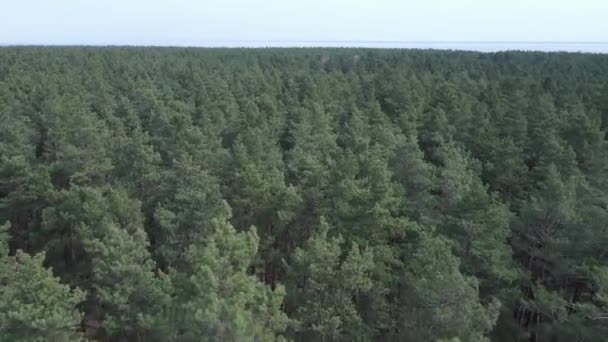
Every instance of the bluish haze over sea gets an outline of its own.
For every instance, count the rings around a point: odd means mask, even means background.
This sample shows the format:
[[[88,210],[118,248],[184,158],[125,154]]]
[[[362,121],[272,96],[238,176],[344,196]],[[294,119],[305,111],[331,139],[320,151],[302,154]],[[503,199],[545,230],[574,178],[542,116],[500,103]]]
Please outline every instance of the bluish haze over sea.
[[[369,48],[392,49],[429,49],[475,51],[484,52],[513,51],[513,50],[524,51],[563,52],[604,53],[608,53],[608,42],[446,42],[434,41],[424,42],[420,41],[414,42],[386,41],[238,41],[158,41],[123,43],[114,45],[110,44],[106,46],[150,46],[173,47],[242,48],[280,48],[321,47],[344,48]],[[0,46],[20,46],[29,44],[0,43]],[[64,46],[88,46],[88,44],[60,44]],[[93,44],[97,46],[105,46],[105,44]]]
[[[608,42],[446,42],[434,41],[424,42],[420,41],[414,42],[386,41],[188,41],[184,42],[151,42],[148,44],[134,44],[138,45],[171,46],[214,47],[246,47],[250,48],[271,47],[349,47],[382,48],[425,49],[460,50],[491,52],[512,50],[533,51],[545,51],[550,52],[559,51],[576,52],[599,53],[608,53]]]
[[[220,1],[190,0],[113,0],[95,1],[73,0],[25,0],[11,1],[5,0],[0,7],[0,45],[103,45],[170,46],[275,47],[313,46],[389,48],[427,48],[487,51],[516,50],[608,52],[608,1],[604,0],[377,0],[316,0],[296,1],[274,0],[224,0]]]

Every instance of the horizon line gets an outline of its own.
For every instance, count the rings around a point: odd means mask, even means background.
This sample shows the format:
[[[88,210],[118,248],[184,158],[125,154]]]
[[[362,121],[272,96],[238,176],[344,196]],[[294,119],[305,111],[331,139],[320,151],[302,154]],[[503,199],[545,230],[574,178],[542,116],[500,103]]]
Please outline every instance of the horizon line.
[[[596,44],[608,44],[608,41],[578,41],[566,40],[562,41],[558,40],[536,40],[532,41],[520,40],[452,40],[312,40],[308,39],[304,40],[292,39],[253,40],[239,39],[228,40],[220,39],[195,40],[151,40],[136,42],[132,41],[120,42],[69,42],[65,43],[43,42],[0,42],[0,46],[131,46],[144,46],[148,44],[186,44],[190,43],[201,44],[207,43],[211,44],[226,43],[331,43],[329,44],[344,43],[379,44],[587,44],[591,45]]]

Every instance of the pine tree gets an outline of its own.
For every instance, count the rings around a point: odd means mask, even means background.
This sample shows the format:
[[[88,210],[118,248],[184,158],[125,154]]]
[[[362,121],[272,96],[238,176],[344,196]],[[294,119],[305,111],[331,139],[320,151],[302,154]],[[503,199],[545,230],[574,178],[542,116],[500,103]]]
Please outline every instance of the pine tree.
[[[457,258],[451,253],[449,245],[444,239],[432,237],[422,234],[416,248],[408,257],[405,272],[400,280],[398,323],[398,337],[407,340],[432,340],[440,338],[447,338],[458,337],[466,341],[490,341],[486,336],[492,328],[498,315],[499,302],[493,301],[483,306],[478,296],[478,283],[475,278],[463,275],[458,271],[459,263]]]
[[[284,287],[278,287],[273,291],[248,272],[258,247],[259,240],[254,228],[247,232],[237,233],[229,222],[230,208],[224,203],[224,208],[211,223],[211,230],[208,236],[199,238],[188,250],[188,259],[193,268],[192,274],[188,275],[176,274],[177,297],[174,305],[179,318],[175,323],[178,327],[175,339],[181,341],[266,341],[283,340],[281,334],[285,330],[287,319],[280,309],[284,294]]]
[[[302,248],[298,248],[294,253],[290,267],[290,277],[288,281],[288,292],[290,296],[290,306],[294,312],[291,317],[294,321],[294,326],[298,340],[309,340],[314,339],[327,341],[349,340],[359,338],[369,337],[369,328],[365,326],[358,312],[357,298],[371,289],[372,281],[370,274],[374,266],[371,250],[367,249],[362,252],[356,243],[352,243],[351,248],[343,251],[344,239],[340,236],[332,238],[328,237],[329,224],[322,220],[314,235]]]
[[[475,276],[485,280],[486,284],[482,284],[484,289],[491,295],[498,295],[498,289],[503,288],[515,279],[516,272],[511,260],[511,249],[508,243],[510,236],[510,225],[512,215],[507,207],[499,201],[481,182],[475,161],[460,149],[450,144],[438,148],[437,155],[442,165],[437,170],[436,183],[433,191],[435,195],[434,202],[436,206],[434,210],[438,231],[454,242],[454,252],[460,258],[463,270],[466,274]]]
[[[78,341],[82,337],[79,331],[79,326],[82,316],[79,306],[84,299],[85,293],[77,288],[71,289],[69,285],[62,284],[52,271],[44,266],[45,257],[44,252],[33,256],[18,250],[12,257],[8,253],[8,224],[0,226],[0,335],[2,340],[11,341]]]
[[[152,223],[149,230],[150,237],[154,242],[154,252],[160,264],[163,268],[171,267],[181,269],[187,265],[185,254],[192,242],[208,233],[208,228],[211,218],[216,214],[221,202],[220,188],[217,179],[203,169],[191,158],[185,157],[174,160],[171,169],[166,169],[160,180],[159,196],[152,217]]]
[[[48,254],[56,268],[62,271],[66,280],[87,290],[88,294],[84,324],[90,330],[89,334],[99,337],[108,336],[122,336],[137,340],[141,340],[155,334],[169,300],[170,288],[166,278],[155,273],[155,266],[147,249],[148,241],[143,226],[139,203],[129,198],[125,192],[114,190],[104,190],[88,187],[75,187],[58,193],[54,199],[55,205],[44,210],[43,228],[49,242]]]

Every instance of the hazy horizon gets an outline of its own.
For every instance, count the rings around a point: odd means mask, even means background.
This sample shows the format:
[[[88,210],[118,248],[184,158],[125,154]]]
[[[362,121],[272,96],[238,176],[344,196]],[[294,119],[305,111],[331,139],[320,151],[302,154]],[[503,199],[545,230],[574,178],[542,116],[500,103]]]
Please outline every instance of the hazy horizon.
[[[376,1],[312,0],[305,3],[294,3],[277,0],[258,1],[232,0],[213,2],[191,0],[159,1],[134,0],[127,2],[116,0],[92,3],[75,0],[63,0],[52,2],[37,0],[6,2],[0,15],[0,45],[84,45],[101,46],[114,45],[197,46],[242,43],[246,45],[290,43],[353,43],[430,43],[434,44],[447,43],[570,43],[608,43],[608,20],[608,3],[597,0],[581,0],[574,3],[564,0],[514,1],[481,1],[415,0],[411,1],[381,0]]]
[[[204,48],[366,48],[389,49],[421,49],[454,50],[487,52],[514,51],[569,52],[594,53],[608,53],[608,42],[601,41],[593,42],[582,42],[570,41],[566,42],[538,41],[420,41],[332,41],[310,40],[297,41],[281,40],[235,40],[213,41],[161,41],[144,43],[139,42],[120,44],[5,44],[0,42],[0,47],[22,46],[91,47],[151,47]]]

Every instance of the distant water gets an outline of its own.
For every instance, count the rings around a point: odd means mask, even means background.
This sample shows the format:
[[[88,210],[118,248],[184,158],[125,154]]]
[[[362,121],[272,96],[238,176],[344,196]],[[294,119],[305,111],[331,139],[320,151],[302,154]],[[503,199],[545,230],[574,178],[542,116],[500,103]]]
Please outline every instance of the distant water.
[[[472,51],[491,52],[511,50],[534,51],[557,51],[603,53],[608,53],[608,42],[464,42],[418,41],[414,42],[402,41],[191,41],[189,42],[171,42],[153,43],[148,45],[175,46],[218,47],[335,47],[392,48],[420,49],[468,50]]]
[[[487,41],[481,42],[469,41],[329,41],[307,40],[294,41],[288,40],[236,40],[222,41],[192,40],[162,41],[150,40],[152,41],[122,42],[96,43],[76,43],[67,45],[86,46],[164,46],[187,47],[235,47],[254,48],[277,47],[340,47],[383,48],[424,49],[459,50],[490,52],[513,50],[530,51],[557,51],[599,53],[608,53],[608,41],[602,42],[521,42],[516,41],[508,42],[497,42]],[[0,42],[0,46],[41,45],[46,44],[29,44]]]

